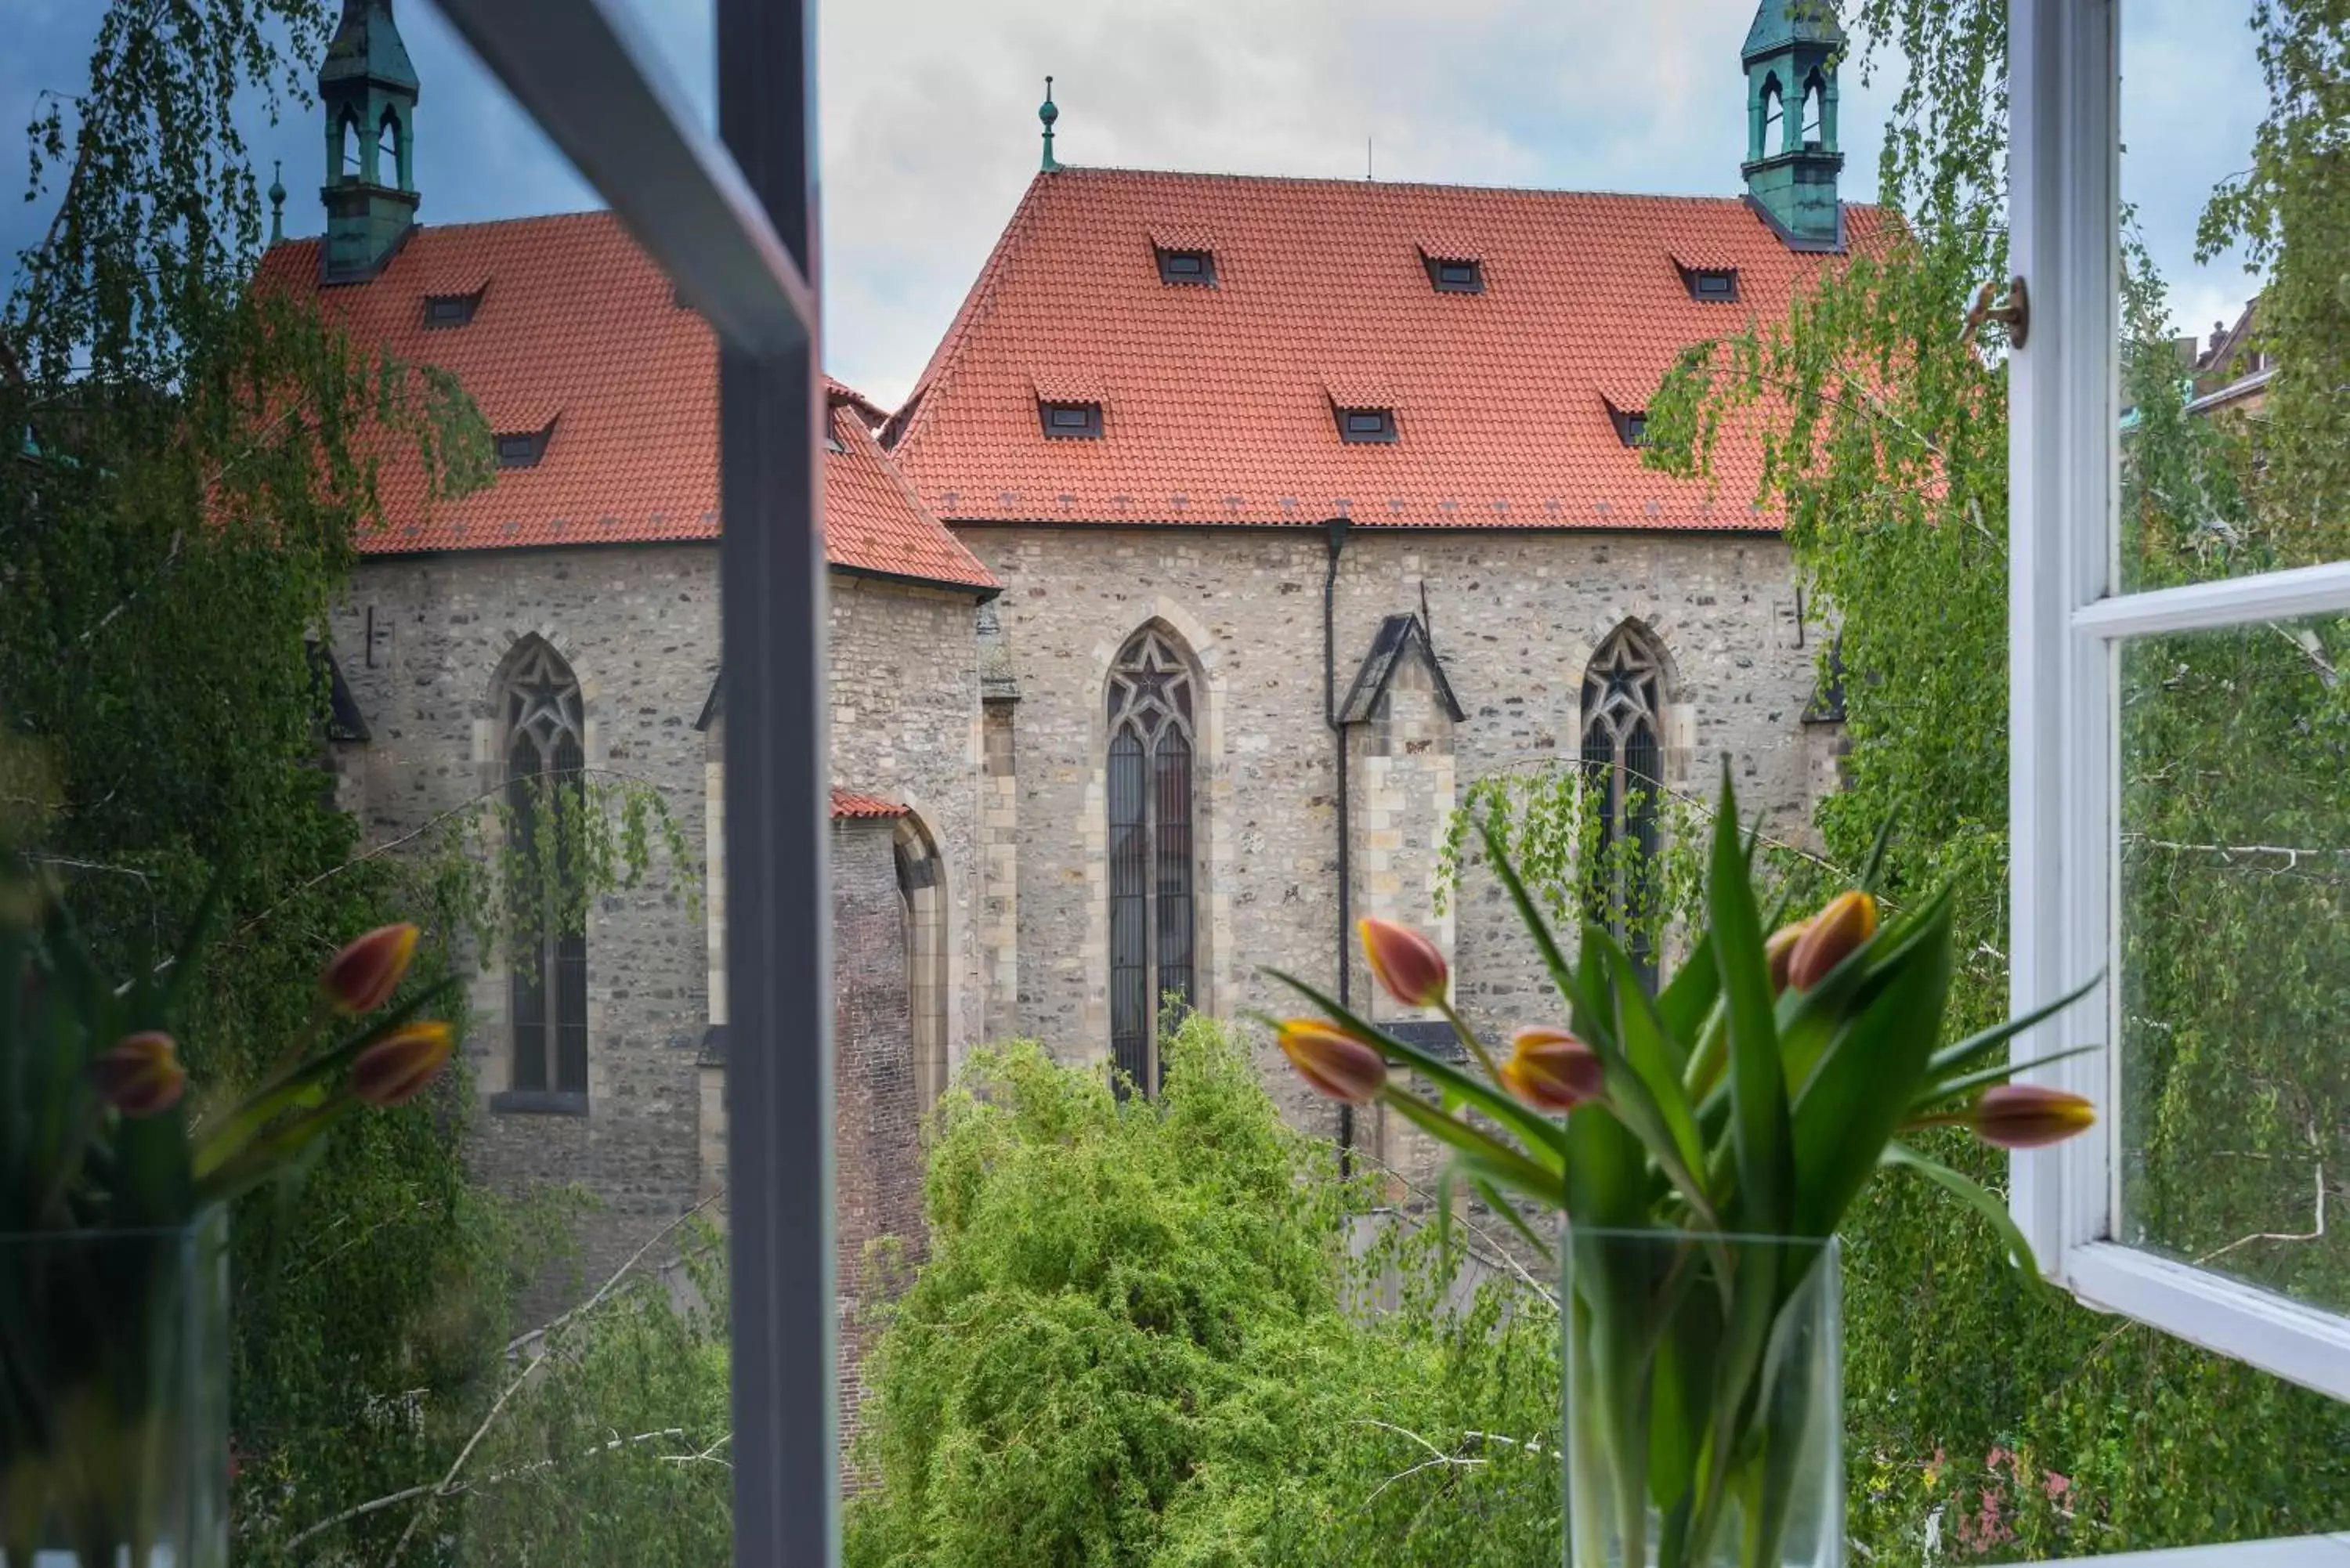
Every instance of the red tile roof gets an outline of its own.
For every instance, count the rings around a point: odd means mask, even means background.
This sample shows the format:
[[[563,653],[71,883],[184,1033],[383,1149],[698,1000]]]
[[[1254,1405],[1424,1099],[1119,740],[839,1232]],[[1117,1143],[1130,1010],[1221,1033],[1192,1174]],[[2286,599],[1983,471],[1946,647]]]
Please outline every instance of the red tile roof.
[[[490,485],[465,497],[428,502],[423,472],[411,452],[388,460],[380,483],[387,525],[359,541],[362,553],[384,554],[533,545],[716,539],[719,532],[717,352],[714,337],[699,315],[677,304],[670,280],[607,212],[416,229],[378,275],[364,284],[320,286],[317,239],[276,244],[262,261],[261,286],[311,289],[357,338],[455,373],[498,435],[552,430],[537,464],[497,471]],[[839,419],[847,457],[827,462],[827,506],[847,524],[827,552],[835,566],[968,587],[993,587],[983,567],[912,499],[856,418]],[[473,318],[462,327],[426,328],[426,296],[481,294]],[[847,388],[829,382],[835,407],[872,408]]]
[[[831,791],[831,815],[835,818],[891,818],[911,815],[910,807],[876,796],[835,787]]]
[[[825,524],[827,557],[835,566],[969,587],[995,588],[996,580],[972,554],[922,507],[858,412],[857,395],[835,385],[828,414],[834,450],[827,449],[825,462]]]
[[[1608,406],[1639,411],[1683,347],[1784,310],[1795,287],[1835,258],[1792,253],[1742,201],[1074,169],[1037,175],[905,408],[894,452],[901,472],[934,513],[951,521],[1315,523],[1342,512],[1364,525],[1774,528],[1752,505],[1761,462],[1751,434],[1724,441],[1716,488],[1647,471],[1620,440]],[[1041,388],[1098,387],[1105,434],[1098,440],[1045,440],[1035,407]],[[1213,237],[1216,286],[1161,285],[1151,247],[1174,235]],[[1342,442],[1332,404],[1369,396],[1396,410],[1394,443]],[[1738,268],[1737,304],[1693,301],[1675,258]],[[1482,294],[1437,293],[1425,270],[1424,254],[1482,262]],[[1878,208],[1847,207],[1848,238],[1865,247],[1881,232]]]

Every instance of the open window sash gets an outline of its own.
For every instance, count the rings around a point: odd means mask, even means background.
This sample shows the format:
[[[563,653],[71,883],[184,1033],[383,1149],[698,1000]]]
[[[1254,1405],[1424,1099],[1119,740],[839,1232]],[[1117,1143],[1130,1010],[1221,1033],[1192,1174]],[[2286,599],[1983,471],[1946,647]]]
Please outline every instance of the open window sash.
[[[2117,0],[2011,0],[2012,268],[2028,286],[2029,334],[2011,353],[2011,659],[2012,1003],[2017,1012],[2034,1009],[2096,976],[2106,977],[2088,1000],[2017,1041],[2015,1060],[2033,1060],[2078,1046],[2106,1046],[2037,1071],[2033,1078],[2087,1096],[2100,1112],[2096,1128],[2069,1143],[2013,1157],[2011,1209],[2047,1272],[2088,1304],[2122,1314],[2334,1397],[2350,1399],[2350,1318],[2123,1241],[2122,1098],[2122,737],[2119,718],[2124,652],[2137,639],[2350,611],[2350,562],[2138,592],[2118,591],[2121,393]]]

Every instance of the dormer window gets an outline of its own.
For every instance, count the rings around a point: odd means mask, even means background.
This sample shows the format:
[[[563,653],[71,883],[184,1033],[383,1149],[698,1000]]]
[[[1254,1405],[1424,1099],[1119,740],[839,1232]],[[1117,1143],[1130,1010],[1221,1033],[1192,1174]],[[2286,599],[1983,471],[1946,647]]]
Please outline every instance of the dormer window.
[[[1641,447],[1648,444],[1647,429],[1647,413],[1643,410],[1619,410],[1611,408],[1610,411],[1621,443],[1627,447]]]
[[[1156,254],[1162,284],[1185,284],[1212,286],[1216,282],[1213,253],[1204,249],[1174,249],[1158,246]]]
[[[1437,292],[1462,294],[1481,294],[1483,290],[1482,263],[1474,258],[1450,259],[1425,254],[1423,259],[1431,284]]]
[[[1098,401],[1080,402],[1043,401],[1039,404],[1044,435],[1048,439],[1098,439],[1103,435],[1102,407]]]
[[[546,429],[536,431],[497,434],[494,438],[496,463],[500,469],[536,467],[543,459],[552,431],[551,423]]]
[[[428,329],[447,329],[462,327],[471,323],[482,300],[483,291],[477,290],[470,294],[429,296],[425,297],[424,327]]]
[[[1338,408],[1336,413],[1339,432],[1343,441],[1349,443],[1388,443],[1399,440],[1393,409],[1375,408]]]
[[[1710,303],[1734,303],[1738,298],[1738,274],[1732,267],[1713,269],[1688,269],[1684,275],[1690,295],[1696,301]]]

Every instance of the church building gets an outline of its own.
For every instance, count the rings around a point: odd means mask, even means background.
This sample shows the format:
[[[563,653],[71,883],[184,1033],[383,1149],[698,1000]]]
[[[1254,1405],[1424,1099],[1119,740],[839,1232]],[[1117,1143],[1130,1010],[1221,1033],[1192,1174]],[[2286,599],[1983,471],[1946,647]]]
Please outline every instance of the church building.
[[[1048,93],[1042,163],[912,393],[893,411],[832,385],[826,471],[844,1292],[868,1239],[920,1232],[920,1119],[972,1044],[1030,1035],[1066,1061],[1113,1063],[1143,1095],[1157,1088],[1156,1023],[1168,1002],[1231,1019],[1287,1004],[1263,969],[1287,969],[1375,1007],[1347,924],[1378,914],[1438,933],[1468,1013],[1498,1028],[1544,1017],[1546,992],[1512,913],[1480,885],[1439,913],[1438,855],[1452,809],[1475,780],[1514,770],[1578,763],[1607,787],[1612,834],[1654,833],[1636,784],[1701,792],[1728,756],[1746,802],[1796,835],[1835,778],[1835,725],[1814,706],[1818,654],[1776,516],[1753,505],[1761,459],[1751,435],[1727,441],[1711,485],[1642,465],[1647,403],[1682,349],[1769,316],[1887,220],[1838,198],[1836,26],[1825,8],[1763,0],[1741,55],[1750,132],[1730,194],[1695,198],[1094,169],[1061,163]],[[378,844],[545,779],[626,778],[656,789],[704,860],[598,898],[586,923],[475,983],[471,1052],[482,1168],[502,1182],[577,1181],[603,1201],[589,1261],[617,1256],[723,1185],[725,1058],[716,343],[608,213],[428,226],[412,177],[418,84],[384,0],[348,0],[325,67],[325,235],[272,244],[264,282],[308,290],[356,335],[456,375],[495,432],[494,480],[463,498],[430,500],[420,469],[393,461],[331,649],[366,738],[338,742],[344,795]],[[1398,1131],[1307,1098],[1263,1043],[1269,1085],[1297,1124],[1393,1158]]]

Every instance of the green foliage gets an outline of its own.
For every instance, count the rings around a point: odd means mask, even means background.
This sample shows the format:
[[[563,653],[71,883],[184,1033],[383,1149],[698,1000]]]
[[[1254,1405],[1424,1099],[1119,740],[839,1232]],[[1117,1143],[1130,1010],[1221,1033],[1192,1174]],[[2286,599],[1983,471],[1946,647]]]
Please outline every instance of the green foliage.
[[[1166,1042],[1167,1085],[1159,1100],[1117,1099],[1098,1074],[1056,1066],[1033,1044],[978,1052],[941,1106],[927,1188],[931,1255],[868,1359],[859,1462],[874,1482],[850,1508],[847,1561],[858,1567],[988,1564],[1523,1563],[1555,1549],[1558,1505],[1556,1310],[1544,1293],[1492,1288],[1452,1312],[1430,1239],[1394,1230],[1358,1263],[1347,1260],[1349,1224],[1369,1228],[1366,1189],[1339,1180],[1327,1151],[1282,1125],[1248,1058],[1211,1020],[1192,1016]],[[1363,1304],[1384,1283],[1402,1298],[1401,1311],[1376,1315]]]
[[[456,1534],[460,1563],[695,1568],[729,1560],[733,1542],[731,1435],[723,1236],[706,1225],[692,1226],[680,1265],[665,1271],[633,1273],[528,1349],[526,1369],[515,1373],[516,1392],[469,1462],[455,1517],[426,1521]]]

